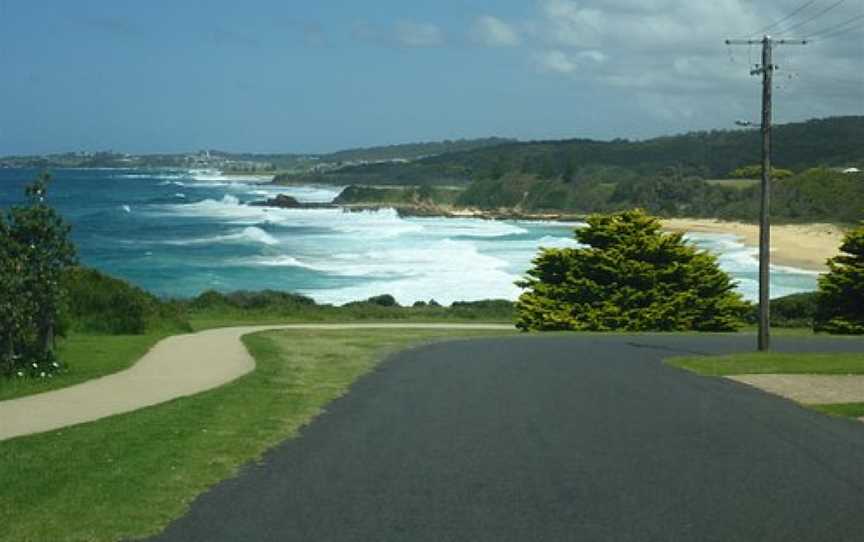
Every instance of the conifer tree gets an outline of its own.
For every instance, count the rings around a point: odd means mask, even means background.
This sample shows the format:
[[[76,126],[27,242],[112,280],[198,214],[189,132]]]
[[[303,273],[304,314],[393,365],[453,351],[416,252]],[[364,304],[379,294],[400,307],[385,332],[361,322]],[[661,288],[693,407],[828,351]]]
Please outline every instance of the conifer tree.
[[[841,254],[828,261],[829,272],[819,278],[819,290],[817,296],[817,309],[814,325],[814,330],[838,334],[864,334],[864,223],[847,234],[841,247]]]
[[[659,221],[639,209],[607,215],[593,215],[587,219],[587,227],[576,230],[576,238],[585,248],[543,249],[533,261],[534,267],[528,271],[528,278],[516,284],[526,290],[517,302],[518,326],[522,330],[661,331],[730,331],[738,328],[748,306],[734,290],[735,286],[728,275],[718,267],[716,257],[684,241],[682,233],[662,233]]]

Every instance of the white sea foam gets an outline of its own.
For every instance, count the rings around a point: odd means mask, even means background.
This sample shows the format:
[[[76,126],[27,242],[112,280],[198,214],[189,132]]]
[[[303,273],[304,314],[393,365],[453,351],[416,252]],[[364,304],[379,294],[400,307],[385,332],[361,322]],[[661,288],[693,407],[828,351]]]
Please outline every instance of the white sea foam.
[[[236,233],[218,236],[203,238],[180,240],[170,240],[162,241],[161,244],[175,245],[179,246],[196,245],[203,245],[219,243],[250,243],[274,246],[279,244],[279,240],[260,228],[254,227],[248,227]]]
[[[187,196],[183,193],[175,193],[174,196],[178,198],[185,199],[186,197]]]
[[[441,218],[435,217],[429,218],[421,217],[407,219],[408,222],[419,225],[442,236],[453,237],[463,236],[468,237],[501,237],[529,233],[524,228],[509,222],[493,220],[482,220],[466,218]]]
[[[306,292],[322,302],[339,304],[384,293],[392,294],[401,304],[409,304],[415,301],[433,299],[445,304],[460,300],[473,300],[493,298],[515,298],[521,292],[513,283],[520,277],[507,271],[508,262],[499,258],[480,253],[473,242],[444,240],[424,245],[335,255],[328,261],[314,262],[311,267],[332,274],[344,276],[360,277],[364,279],[348,287]]]
[[[128,205],[124,205],[126,204],[122,205],[121,204],[121,209],[125,212],[127,213],[131,213],[131,207]]]

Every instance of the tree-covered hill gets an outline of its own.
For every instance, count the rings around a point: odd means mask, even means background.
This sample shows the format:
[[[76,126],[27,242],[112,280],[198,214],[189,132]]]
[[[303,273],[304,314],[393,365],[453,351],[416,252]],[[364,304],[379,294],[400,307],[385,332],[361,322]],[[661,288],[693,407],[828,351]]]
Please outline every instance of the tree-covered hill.
[[[722,183],[710,183],[699,178],[674,175],[656,175],[648,177],[630,177],[616,183],[587,181],[567,183],[524,175],[516,175],[475,181],[457,199],[458,205],[483,209],[514,209],[524,212],[548,212],[579,213],[610,212],[639,207],[662,217],[705,217],[754,222],[758,216],[760,188],[757,182],[744,189],[735,185],[727,186]],[[772,218],[782,222],[828,222],[852,224],[864,219],[864,173],[843,173],[829,168],[813,168],[788,178],[774,181],[772,188]]]
[[[497,179],[507,175],[532,175],[541,179],[577,182],[587,180],[616,182],[631,176],[644,177],[667,173],[708,179],[725,176],[737,168],[759,162],[761,145],[759,130],[717,130],[635,141],[624,140],[600,141],[584,139],[508,143],[465,151],[442,154],[406,163],[382,163],[347,167],[322,173],[279,176],[279,182],[316,182],[342,184],[386,184],[409,185],[442,184],[458,185],[486,179]],[[774,130],[774,162],[777,167],[798,171],[813,167],[864,165],[864,116],[846,116],[779,125]]]

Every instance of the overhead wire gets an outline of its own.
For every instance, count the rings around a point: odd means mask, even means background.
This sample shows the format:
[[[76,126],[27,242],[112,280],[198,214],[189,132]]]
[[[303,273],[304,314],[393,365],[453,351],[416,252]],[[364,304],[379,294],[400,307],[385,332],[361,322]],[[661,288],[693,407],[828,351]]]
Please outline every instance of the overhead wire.
[[[807,34],[807,38],[814,38],[824,34],[830,34],[837,30],[850,24],[856,21],[864,19],[864,12],[862,14],[837,24],[827,27],[815,32]]]
[[[815,20],[832,11],[841,5],[846,1],[844,0],[838,0],[838,1],[819,12],[809,18],[804,20],[790,27],[781,30],[786,33],[799,28]]]
[[[858,24],[860,25],[855,25],[851,27],[843,29],[839,31],[820,36],[815,39],[819,40],[824,40],[829,38],[833,38],[856,30],[864,28],[864,24]]]
[[[752,33],[751,36],[756,35],[762,34],[766,32],[787,21],[805,9],[810,6],[817,2],[817,0],[809,0],[794,10],[784,17],[765,27]]]

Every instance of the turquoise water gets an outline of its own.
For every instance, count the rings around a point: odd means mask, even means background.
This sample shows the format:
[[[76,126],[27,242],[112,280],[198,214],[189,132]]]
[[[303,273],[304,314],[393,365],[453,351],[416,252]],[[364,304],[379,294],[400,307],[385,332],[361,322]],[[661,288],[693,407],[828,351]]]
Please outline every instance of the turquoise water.
[[[159,295],[189,297],[206,290],[275,289],[305,293],[320,302],[339,304],[385,293],[393,294],[401,304],[433,299],[446,305],[454,301],[493,298],[515,299],[521,291],[513,284],[527,269],[538,248],[577,246],[571,237],[574,224],[434,218],[401,218],[392,210],[350,213],[335,209],[271,209],[246,205],[282,192],[304,201],[327,202],[338,194],[339,187],[274,187],[233,181],[220,175],[182,171],[86,170],[57,170],[48,200],[70,221],[82,263],[127,279]],[[754,249],[746,248],[732,235],[690,234],[691,241],[718,254],[721,266],[738,281],[739,288],[748,299],[755,299],[757,268]],[[772,273],[772,295],[777,296],[816,289],[816,273],[778,266]],[[21,200],[24,184],[35,176],[35,170],[0,170],[0,208]]]

